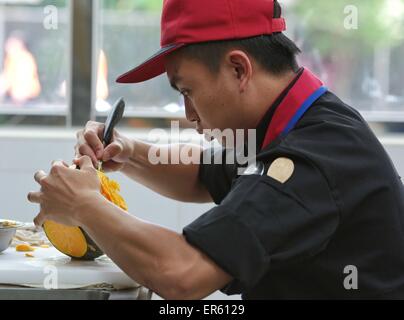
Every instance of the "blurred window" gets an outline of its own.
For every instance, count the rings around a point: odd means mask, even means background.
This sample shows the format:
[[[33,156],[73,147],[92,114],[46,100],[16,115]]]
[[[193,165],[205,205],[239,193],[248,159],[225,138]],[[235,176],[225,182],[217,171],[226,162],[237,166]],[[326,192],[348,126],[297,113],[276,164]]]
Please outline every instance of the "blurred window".
[[[310,68],[324,80],[332,91],[363,114],[367,120],[375,122],[404,124],[404,0],[341,0],[335,1],[313,0],[280,0],[288,26],[287,35],[299,45],[303,52],[299,58],[301,64]],[[0,125],[9,124],[69,125],[67,119],[72,114],[83,113],[83,118],[90,117],[91,110],[83,108],[79,103],[68,107],[68,70],[80,60],[79,56],[70,57],[69,38],[71,16],[69,6],[79,0],[0,0]],[[94,93],[90,93],[97,118],[103,120],[112,103],[122,96],[127,101],[126,125],[132,127],[167,127],[171,119],[180,119],[183,127],[192,126],[184,118],[184,110],[182,98],[170,88],[165,74],[142,84],[115,84],[116,77],[141,63],[159,49],[162,0],[93,0],[94,39],[85,39],[89,35],[79,34],[73,35],[73,43],[96,43],[92,54],[94,81],[92,81]],[[49,18],[53,7],[57,8],[57,28],[46,28],[45,23]],[[72,96],[83,94],[81,84],[72,88]],[[74,21],[85,19],[78,16]]]
[[[173,119],[181,119],[183,127],[191,125],[184,120],[185,113],[181,96],[171,89],[165,74],[149,81],[138,84],[117,84],[115,81],[117,77],[146,60],[160,48],[160,25],[162,5],[162,0],[100,0],[100,6],[98,40],[99,48],[98,52],[97,99],[95,106],[98,116],[103,115],[119,97],[124,96],[127,105],[126,114],[128,126],[141,127],[169,126],[169,121]]]
[[[300,63],[312,69],[326,82],[329,88],[345,101],[357,109],[370,121],[404,122],[404,0],[343,0],[333,1],[311,0],[290,0],[283,2],[286,15],[289,26],[288,35],[297,42],[303,52],[300,58]]]
[[[31,0],[0,0],[0,125],[9,124],[64,125],[68,107],[66,93],[69,57],[68,53],[68,12],[66,0],[49,1]]]

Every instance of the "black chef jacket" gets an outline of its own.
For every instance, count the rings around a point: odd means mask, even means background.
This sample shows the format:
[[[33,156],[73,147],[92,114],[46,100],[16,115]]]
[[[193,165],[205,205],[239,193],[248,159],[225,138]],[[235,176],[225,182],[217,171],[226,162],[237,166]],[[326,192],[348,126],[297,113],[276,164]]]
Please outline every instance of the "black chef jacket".
[[[315,102],[286,137],[276,140],[258,152],[257,159],[266,165],[265,172],[273,161],[281,157],[292,160],[295,167],[292,177],[284,184],[266,175],[237,175],[236,165],[201,164],[199,177],[218,205],[184,228],[183,232],[188,242],[205,253],[235,279],[221,291],[227,294],[242,294],[243,299],[355,299],[404,298],[404,217],[403,184],[385,150],[358,112],[344,103],[329,91]],[[262,143],[266,131],[279,105],[296,83],[302,72],[297,77],[281,95],[268,112],[257,129],[258,146]],[[357,288],[346,288],[345,281],[351,274],[345,269],[353,265],[357,271]],[[206,149],[213,157],[214,151]],[[218,150],[224,155],[227,150]]]

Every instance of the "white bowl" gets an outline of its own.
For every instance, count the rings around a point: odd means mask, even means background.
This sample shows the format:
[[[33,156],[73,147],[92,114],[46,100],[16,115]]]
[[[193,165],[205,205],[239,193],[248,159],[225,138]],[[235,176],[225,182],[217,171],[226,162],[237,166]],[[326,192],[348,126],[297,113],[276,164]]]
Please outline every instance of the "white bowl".
[[[6,220],[0,220],[0,253],[1,252],[5,250],[10,246],[17,229],[22,226],[22,224],[17,222],[16,223],[15,225],[4,227],[1,223],[2,222]]]

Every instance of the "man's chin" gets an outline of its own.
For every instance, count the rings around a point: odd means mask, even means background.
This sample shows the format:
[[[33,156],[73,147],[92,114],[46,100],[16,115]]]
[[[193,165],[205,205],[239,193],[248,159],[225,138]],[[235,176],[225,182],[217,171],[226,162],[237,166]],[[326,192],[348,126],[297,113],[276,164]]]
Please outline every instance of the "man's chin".
[[[195,130],[199,133],[197,134],[203,135],[205,140],[208,142],[210,142],[216,139],[216,137],[209,132],[212,130],[207,130],[203,128],[198,128]]]
[[[210,142],[216,139],[215,137],[207,133],[203,133],[204,135],[204,139],[209,142]]]

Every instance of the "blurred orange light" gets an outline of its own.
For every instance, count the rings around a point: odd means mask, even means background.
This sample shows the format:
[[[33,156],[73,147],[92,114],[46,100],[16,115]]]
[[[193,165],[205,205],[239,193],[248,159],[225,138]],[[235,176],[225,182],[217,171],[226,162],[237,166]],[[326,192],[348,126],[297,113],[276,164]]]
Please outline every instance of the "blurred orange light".
[[[98,68],[97,79],[97,100],[104,100],[104,101],[108,98],[109,94],[108,81],[108,62],[104,51],[102,50],[101,49],[99,56]]]
[[[33,99],[39,96],[41,92],[41,87],[39,79],[37,65],[34,57],[20,38],[10,37],[7,41],[5,47],[5,52],[4,67],[2,75],[1,74],[3,89],[2,88],[3,94],[8,95],[15,104],[22,104],[31,99]]]

